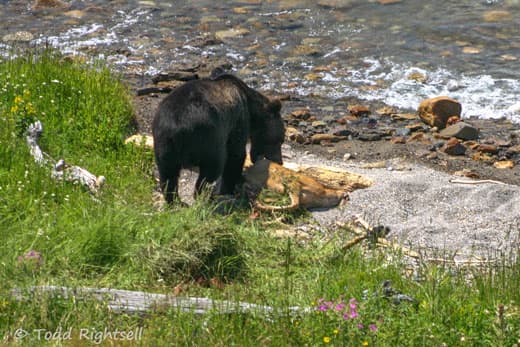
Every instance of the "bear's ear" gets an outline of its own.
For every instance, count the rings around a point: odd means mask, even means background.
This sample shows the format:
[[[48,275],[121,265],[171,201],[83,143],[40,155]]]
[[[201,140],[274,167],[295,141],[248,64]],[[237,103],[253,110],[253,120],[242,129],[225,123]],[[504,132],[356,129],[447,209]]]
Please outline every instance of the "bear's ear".
[[[269,102],[267,108],[269,112],[269,113],[278,114],[281,110],[281,102],[280,100],[276,98],[273,98],[269,100]]]

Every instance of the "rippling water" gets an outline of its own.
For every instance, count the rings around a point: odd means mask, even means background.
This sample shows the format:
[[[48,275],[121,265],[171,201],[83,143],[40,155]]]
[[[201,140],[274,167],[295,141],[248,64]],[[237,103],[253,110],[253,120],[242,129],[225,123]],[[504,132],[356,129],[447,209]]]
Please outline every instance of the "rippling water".
[[[423,98],[441,95],[451,95],[462,103],[464,117],[474,116],[486,118],[506,117],[520,123],[520,0],[489,0],[435,1],[403,0],[395,4],[383,5],[377,1],[351,0],[211,1],[207,0],[185,1],[65,1],[67,9],[34,9],[24,1],[0,1],[1,53],[8,56],[13,45],[21,45],[5,36],[23,31],[32,34],[25,39],[29,45],[52,45],[67,53],[103,58],[125,73],[149,75],[182,67],[186,68],[204,60],[219,59],[230,61],[241,76],[258,83],[258,87],[283,92],[319,95],[332,98],[354,96],[368,101],[376,100],[407,109],[415,109]],[[222,40],[213,40],[215,33]]]

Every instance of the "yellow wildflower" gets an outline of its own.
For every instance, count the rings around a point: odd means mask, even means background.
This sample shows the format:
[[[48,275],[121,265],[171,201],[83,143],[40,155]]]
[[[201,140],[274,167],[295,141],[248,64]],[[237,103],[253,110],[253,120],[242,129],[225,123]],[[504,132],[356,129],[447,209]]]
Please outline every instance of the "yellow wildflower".
[[[18,107],[17,105],[13,105],[11,108],[11,113],[16,113],[18,111]]]
[[[23,100],[22,96],[18,95],[14,98],[14,102],[16,106],[17,105],[23,102]]]
[[[361,344],[364,346],[368,346],[369,344],[369,342],[367,341],[365,341]]]
[[[23,93],[24,97],[26,97],[26,98],[30,96],[30,94],[31,94],[29,90],[25,89]]]
[[[324,337],[323,338],[323,342],[326,343],[330,343],[331,339],[330,337],[326,336]]]
[[[339,332],[339,330],[338,329],[334,329],[333,332],[336,336]]]
[[[26,112],[29,114],[36,114],[35,109],[32,103],[28,103],[26,106]]]

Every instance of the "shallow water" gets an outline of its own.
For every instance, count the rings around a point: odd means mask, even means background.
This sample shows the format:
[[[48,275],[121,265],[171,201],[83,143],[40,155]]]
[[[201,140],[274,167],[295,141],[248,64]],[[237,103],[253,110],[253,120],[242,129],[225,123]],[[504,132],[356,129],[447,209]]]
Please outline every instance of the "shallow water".
[[[301,0],[263,1],[251,0],[215,2],[207,0],[185,1],[83,1],[77,0],[67,1],[67,9],[33,9],[27,1],[5,1],[0,1],[0,52],[5,56],[21,43],[5,37],[24,30],[32,35],[26,39],[28,45],[53,45],[66,53],[106,59],[118,70],[131,74],[154,75],[158,72],[193,67],[202,62],[220,58],[233,64],[233,69],[257,87],[284,93],[313,94],[333,98],[354,96],[368,101],[376,100],[407,109],[415,109],[422,99],[439,95],[450,95],[462,103],[464,117],[475,116],[484,118],[507,117],[520,124],[520,0],[491,0],[433,1],[403,0],[397,4],[383,5],[376,1],[356,0],[329,0],[311,1]],[[229,29],[245,30],[240,36]],[[213,39],[216,32],[222,41]]]

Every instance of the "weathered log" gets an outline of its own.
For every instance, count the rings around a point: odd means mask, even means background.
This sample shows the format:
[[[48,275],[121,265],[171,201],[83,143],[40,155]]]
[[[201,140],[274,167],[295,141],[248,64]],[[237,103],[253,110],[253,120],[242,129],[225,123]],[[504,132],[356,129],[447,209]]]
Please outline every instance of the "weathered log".
[[[52,177],[58,180],[64,180],[83,185],[87,187],[92,192],[97,192],[102,185],[105,183],[105,176],[96,176],[85,169],[77,166],[71,166],[65,163],[65,162],[62,158],[56,162],[50,156],[43,152],[39,146],[38,141],[43,131],[43,127],[41,121],[37,121],[29,125],[26,138],[27,143],[30,148],[30,152],[38,165],[42,166],[52,164],[51,178]],[[45,159],[47,156],[49,160]]]
[[[287,310],[277,310],[270,306],[260,305],[243,302],[237,302],[222,300],[216,300],[204,297],[177,297],[172,295],[152,293],[137,291],[121,290],[109,288],[93,288],[87,287],[73,288],[58,286],[34,286],[26,290],[19,288],[11,289],[11,296],[20,301],[30,300],[30,295],[49,295],[65,299],[73,298],[83,300],[93,299],[99,301],[105,302],[110,310],[117,313],[126,313],[143,314],[152,312],[156,310],[173,308],[183,312],[190,312],[196,314],[204,314],[210,312],[214,312],[219,314],[234,313],[247,313],[267,315],[283,315]],[[288,311],[295,313],[310,312],[311,308],[289,307]]]
[[[195,73],[188,72],[182,71],[175,71],[177,72],[161,73],[153,77],[152,80],[153,83],[157,83],[165,81],[170,81],[174,80],[179,81],[188,81],[196,79],[199,79],[199,76]]]
[[[146,88],[142,88],[137,90],[137,96],[141,96],[146,95],[157,93],[169,93],[174,89],[170,87],[148,87]]]

